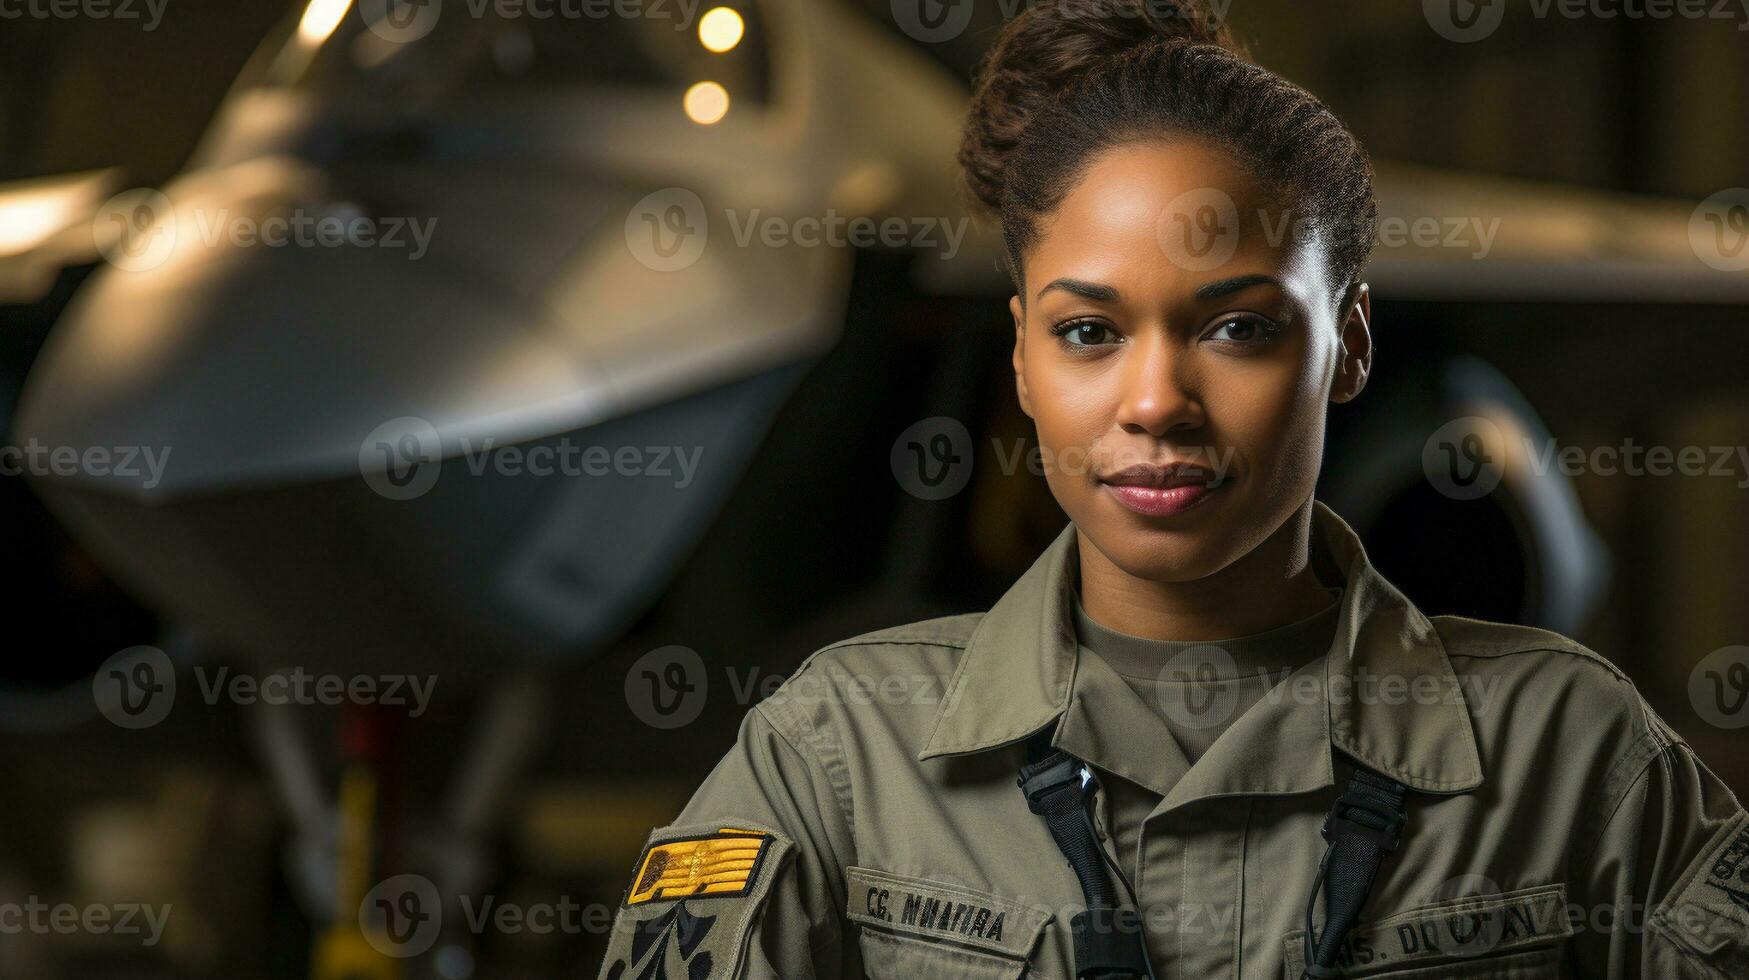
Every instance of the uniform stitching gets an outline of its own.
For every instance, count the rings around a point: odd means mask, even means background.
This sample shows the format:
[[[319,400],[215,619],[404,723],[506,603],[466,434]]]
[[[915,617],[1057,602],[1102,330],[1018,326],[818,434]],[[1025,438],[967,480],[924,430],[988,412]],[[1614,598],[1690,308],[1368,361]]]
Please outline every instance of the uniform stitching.
[[[943,691],[942,703],[936,713],[923,744],[925,752],[933,745],[946,719],[949,706],[956,703],[960,683],[970,658],[966,656],[961,656],[956,659],[955,668]],[[957,648],[963,654],[968,650],[971,642],[984,627],[988,619],[980,616],[967,638],[964,645]]]
[[[852,843],[856,840],[855,823],[850,790],[848,768],[839,753],[833,752],[831,760],[842,773],[835,771],[835,767],[822,758],[821,748],[825,748],[823,733],[809,725],[812,734],[799,734],[794,736],[773,718],[764,702],[755,708],[766,723],[796,755],[819,770],[826,778],[838,803]],[[805,753],[795,740],[798,736],[804,740],[812,751]]]
[[[1473,775],[1460,778],[1439,778],[1453,766],[1448,764],[1433,769],[1413,768],[1407,765],[1387,765],[1377,761],[1381,756],[1376,747],[1364,737],[1366,733],[1347,723],[1354,721],[1352,710],[1338,719],[1333,703],[1327,721],[1328,736],[1332,745],[1379,771],[1426,792],[1442,793],[1466,791],[1482,781],[1481,754],[1467,709],[1461,713]],[[1425,634],[1443,667],[1440,676],[1447,679],[1461,692],[1461,683],[1451,662],[1450,646],[1437,624],[1410,605],[1407,609],[1411,615],[1409,621],[1425,624]],[[1327,657],[1325,682],[1328,689],[1331,664]],[[1417,626],[1417,633],[1424,632]]]
[[[963,642],[953,642],[922,640],[891,640],[872,639],[868,640],[850,640],[840,641],[823,648],[812,655],[804,662],[803,667],[818,655],[829,651],[851,647],[876,646],[927,646],[964,651],[967,645]]]
[[[1530,647],[1520,649],[1490,653],[1457,653],[1449,656],[1483,659],[1495,659],[1510,655],[1533,653],[1566,654],[1596,665],[1604,669],[1612,679],[1626,687],[1627,700],[1640,723],[1636,741],[1649,739],[1663,746],[1688,744],[1652,711],[1649,704],[1639,692],[1632,679],[1606,658],[1588,649],[1571,650],[1551,647]]]
[[[1498,659],[1513,655],[1536,653],[1562,654],[1574,657],[1602,668],[1615,681],[1625,686],[1629,705],[1639,721],[1639,731],[1631,748],[1637,749],[1642,741],[1651,741],[1662,749],[1674,745],[1687,745],[1686,741],[1658,717],[1628,675],[1607,658],[1575,642],[1572,649],[1550,646],[1533,646],[1501,651],[1450,653],[1450,657],[1468,657],[1476,659]],[[1613,767],[1610,776],[1615,776]]]
[[[778,695],[812,667],[821,656],[834,651],[871,647],[923,647],[964,652],[966,643],[921,639],[884,638],[878,633],[835,642],[813,652],[792,672],[774,695],[754,707],[791,749],[818,768],[831,786],[853,841],[855,837],[855,823],[849,767],[837,745],[809,720],[789,710]],[[798,739],[812,750],[804,753]]]
[[[1584,649],[1567,649],[1549,646],[1531,646],[1499,651],[1463,651],[1447,654],[1451,658],[1461,658],[1485,660],[1502,659],[1509,656],[1540,653],[1561,654],[1573,657],[1595,665],[1603,669],[1615,679],[1632,682],[1630,678],[1614,664],[1600,654]]]
[[[1239,837],[1239,851],[1238,872],[1236,876],[1233,951],[1233,980],[1239,980],[1243,959],[1243,930],[1245,919],[1245,883],[1250,830],[1256,803],[1256,796],[1248,799]]]
[[[965,613],[878,630],[837,641],[822,648],[808,658],[834,649],[851,646],[886,645],[931,645],[963,650],[969,644],[971,635],[975,633],[986,615],[988,611]],[[905,634],[926,624],[962,619],[970,620],[972,627],[964,639],[948,639],[907,638]]]
[[[1515,626],[1457,616],[1444,615],[1431,619],[1437,633],[1442,621],[1454,621],[1479,625],[1533,631],[1536,635],[1523,638],[1524,645],[1495,650],[1453,650],[1445,635],[1441,637],[1448,657],[1463,657],[1475,659],[1496,659],[1528,653],[1559,653],[1575,657],[1598,665],[1619,679],[1628,680],[1627,675],[1608,658],[1578,642],[1561,634],[1533,627]]]
[[[922,646],[964,652],[967,644],[919,640],[858,640],[854,639],[837,642],[822,648],[809,655],[786,679],[786,685],[812,666],[815,660],[825,654],[838,650],[860,647],[879,646],[883,647],[904,646]]]
[[[1607,816],[1593,838],[1588,843],[1584,851],[1576,852],[1576,856],[1582,855],[1584,860],[1577,863],[1581,866],[1589,865],[1607,832],[1636,788],[1645,781],[1655,762],[1663,761],[1665,773],[1671,772],[1668,755],[1674,750],[1678,751],[1687,747],[1671,742],[1662,742],[1651,732],[1644,734],[1633,743],[1630,752],[1621,757],[1606,778],[1606,782],[1615,779],[1619,770],[1625,765],[1648,743],[1656,745],[1656,750],[1647,755],[1639,764],[1640,768],[1608,810]]]
[[[834,642],[814,651],[794,670],[788,679],[793,679],[807,669],[821,656],[832,651],[856,647],[881,646],[925,646],[964,652],[970,641],[969,636],[962,640],[947,640],[883,638],[883,634],[896,633],[936,620],[926,620],[919,623],[890,628]],[[973,632],[981,625],[983,613],[967,613],[940,619],[954,619],[979,617],[973,627]]]

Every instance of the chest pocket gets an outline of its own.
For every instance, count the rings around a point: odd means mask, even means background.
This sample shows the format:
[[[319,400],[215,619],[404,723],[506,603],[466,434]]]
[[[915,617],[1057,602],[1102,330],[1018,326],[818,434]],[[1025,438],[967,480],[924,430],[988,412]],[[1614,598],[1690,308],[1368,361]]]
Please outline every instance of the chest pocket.
[[[1470,897],[1432,904],[1357,924],[1337,961],[1345,977],[1379,977],[1391,980],[1542,980],[1563,977],[1563,947],[1575,930],[1567,915],[1565,886],[1556,884],[1485,896]],[[1300,980],[1304,967],[1304,929],[1289,934],[1284,941],[1285,980]]]
[[[970,980],[1010,980],[1027,975],[1028,960],[1051,913],[986,892],[864,868],[848,868],[848,918],[860,925],[859,945],[866,975],[874,980],[919,980],[936,977],[952,977]]]

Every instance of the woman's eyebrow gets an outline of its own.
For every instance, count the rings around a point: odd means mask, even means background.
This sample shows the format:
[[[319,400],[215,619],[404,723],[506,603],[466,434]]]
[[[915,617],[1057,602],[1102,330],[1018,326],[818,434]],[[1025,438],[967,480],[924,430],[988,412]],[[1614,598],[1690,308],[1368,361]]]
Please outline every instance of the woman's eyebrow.
[[[1111,286],[1067,278],[1058,278],[1039,290],[1037,295],[1041,297],[1052,289],[1060,289],[1090,300],[1109,302],[1115,301],[1119,295],[1118,290]]]
[[[1281,282],[1274,277],[1262,274],[1251,274],[1234,277],[1205,284],[1196,291],[1195,296],[1198,300],[1208,300],[1220,298],[1257,284],[1271,284],[1281,287]]]

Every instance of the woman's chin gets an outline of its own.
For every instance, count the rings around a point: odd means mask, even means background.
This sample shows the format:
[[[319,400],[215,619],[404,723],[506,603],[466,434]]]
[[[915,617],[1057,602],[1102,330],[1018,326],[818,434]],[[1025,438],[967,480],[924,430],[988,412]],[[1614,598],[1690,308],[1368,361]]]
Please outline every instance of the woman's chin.
[[[1093,508],[1095,516],[1090,523],[1077,522],[1079,528],[1114,564],[1133,577],[1160,582],[1190,582],[1213,575],[1237,560],[1257,544],[1255,529],[1265,524],[1261,519],[1234,519],[1232,514],[1246,512],[1236,494],[1225,499],[1228,488],[1222,488],[1196,507],[1164,517],[1133,512],[1108,497]]]
[[[1149,581],[1178,583],[1195,581],[1213,574],[1238,557],[1222,544],[1222,537],[1216,534],[1177,532],[1166,535],[1139,533],[1133,528],[1111,528],[1105,533],[1094,531],[1086,535],[1113,564],[1132,577]]]

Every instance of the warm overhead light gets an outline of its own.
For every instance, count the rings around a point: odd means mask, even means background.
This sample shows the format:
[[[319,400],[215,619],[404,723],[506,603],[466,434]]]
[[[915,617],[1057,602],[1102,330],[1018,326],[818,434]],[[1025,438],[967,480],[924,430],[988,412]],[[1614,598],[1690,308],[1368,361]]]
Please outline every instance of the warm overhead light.
[[[299,24],[298,32],[300,40],[310,47],[320,46],[333,34],[351,7],[351,0],[311,0]]]
[[[715,53],[727,52],[737,46],[744,36],[745,27],[743,19],[737,11],[727,7],[716,7],[707,12],[700,21],[698,30],[699,38],[704,47]]]
[[[703,125],[713,124],[721,120],[727,113],[730,103],[729,95],[722,85],[713,81],[705,81],[694,84],[686,92],[684,98],[684,106],[686,114],[693,122]]]
[[[30,194],[0,193],[0,256],[8,256],[29,250],[74,222],[78,200],[66,194],[46,193]]]

